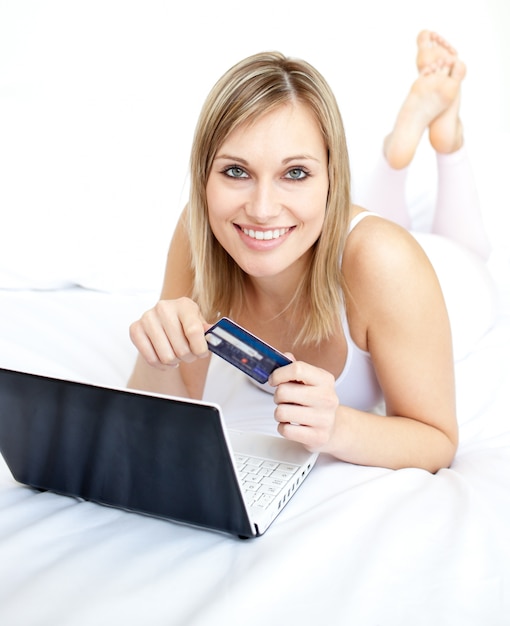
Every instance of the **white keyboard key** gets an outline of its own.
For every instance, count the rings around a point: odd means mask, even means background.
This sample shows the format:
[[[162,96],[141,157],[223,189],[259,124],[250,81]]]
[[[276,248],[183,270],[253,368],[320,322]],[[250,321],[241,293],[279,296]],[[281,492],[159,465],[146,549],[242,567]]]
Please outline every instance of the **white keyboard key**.
[[[246,492],[255,492],[260,489],[260,484],[255,482],[244,482],[243,485],[243,491]]]
[[[281,488],[285,485],[287,481],[279,478],[273,478],[273,476],[269,476],[271,477],[266,477],[262,478],[262,480],[263,484],[268,485],[269,485]]]
[[[262,505],[262,506],[266,507],[271,504],[274,500],[274,496],[273,496],[269,494],[261,494],[259,498],[257,500],[258,505]]]
[[[277,478],[286,481],[290,479],[293,476],[294,472],[282,471],[278,469],[278,470],[273,471],[271,475],[272,478]]]
[[[273,470],[277,468],[280,464],[278,462],[274,461],[269,461],[267,460],[263,462],[262,467]]]
[[[244,497],[246,503],[250,506],[259,499],[260,495],[256,492],[245,492]]]
[[[266,494],[263,494],[258,498],[249,503],[252,508],[266,509],[273,501],[274,497]]]
[[[246,459],[246,464],[254,466],[259,467],[263,464],[264,460],[259,458],[256,458],[250,457]]]
[[[258,483],[264,479],[265,478],[256,474],[247,474],[245,478],[245,483],[252,482]]]
[[[262,476],[268,476],[272,475],[274,470],[273,470],[269,468],[262,467],[258,469],[258,474]]]
[[[294,474],[298,468],[298,466],[290,464],[280,463],[278,466],[278,470],[281,471],[287,472],[290,474]]]
[[[267,494],[275,496],[276,495],[280,492],[281,488],[281,487],[276,486],[272,485],[261,484],[259,489],[260,493]]]

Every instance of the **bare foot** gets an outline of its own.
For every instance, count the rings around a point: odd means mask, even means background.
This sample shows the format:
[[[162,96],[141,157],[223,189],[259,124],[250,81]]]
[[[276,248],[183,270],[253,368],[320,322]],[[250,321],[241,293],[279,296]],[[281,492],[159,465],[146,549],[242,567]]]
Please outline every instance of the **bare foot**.
[[[462,128],[458,115],[460,85],[465,73],[465,67],[459,60],[452,63],[441,59],[423,69],[411,89],[398,114],[393,130],[384,141],[384,153],[390,166],[395,169],[402,169],[411,162],[424,131],[429,127],[429,136],[432,146],[440,152],[450,152],[462,146]]]
[[[418,51],[416,61],[419,72],[431,65],[442,60],[448,63],[453,63],[457,56],[457,52],[451,44],[435,32],[427,30],[422,30],[419,34],[417,38]]]
[[[453,97],[450,105],[429,124],[429,139],[432,146],[437,152],[444,153],[451,153],[457,151],[463,144],[463,127],[459,116],[460,104],[460,91],[461,83],[465,76],[466,70],[464,63],[457,59],[449,69],[446,88],[450,97]]]

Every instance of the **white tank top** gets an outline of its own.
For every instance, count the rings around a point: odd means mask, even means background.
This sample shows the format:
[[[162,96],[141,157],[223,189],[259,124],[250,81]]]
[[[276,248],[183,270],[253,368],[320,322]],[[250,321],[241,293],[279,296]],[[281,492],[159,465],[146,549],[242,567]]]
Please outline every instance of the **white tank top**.
[[[341,316],[342,326],[347,346],[347,354],[344,369],[336,381],[335,387],[341,404],[361,410],[367,411],[371,410],[382,401],[382,392],[377,379],[370,355],[367,351],[360,349],[354,342],[351,336],[345,311],[342,310]],[[369,216],[378,216],[378,214],[364,210],[351,220],[349,228],[349,235],[361,220]]]

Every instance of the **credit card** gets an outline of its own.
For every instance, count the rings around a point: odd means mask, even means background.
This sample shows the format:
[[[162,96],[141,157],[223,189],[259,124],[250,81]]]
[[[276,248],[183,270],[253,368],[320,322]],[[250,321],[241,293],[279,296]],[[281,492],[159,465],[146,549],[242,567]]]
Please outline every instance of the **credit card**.
[[[228,318],[222,318],[205,333],[205,337],[208,343],[210,350],[262,384],[266,382],[273,371],[278,368],[293,362],[280,352]]]

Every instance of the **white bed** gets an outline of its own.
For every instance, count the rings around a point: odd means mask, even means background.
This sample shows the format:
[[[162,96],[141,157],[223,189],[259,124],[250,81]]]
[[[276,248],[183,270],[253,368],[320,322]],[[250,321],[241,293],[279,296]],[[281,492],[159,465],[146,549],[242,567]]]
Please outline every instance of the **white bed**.
[[[503,12],[488,13],[483,2],[433,2],[416,13],[395,2],[413,33],[424,24],[445,31],[468,50],[475,79],[485,80],[483,98],[497,93],[500,110],[493,104],[491,120],[478,122],[473,103],[466,110],[477,182],[494,253],[487,268],[466,275],[463,253],[430,237],[422,239],[432,255],[447,295],[454,335],[460,439],[459,451],[451,468],[434,475],[415,469],[396,471],[355,466],[322,457],[295,497],[263,537],[246,541],[48,493],[38,493],[16,483],[0,457],[0,625],[5,626],[107,626],[127,625],[172,626],[344,624],[348,626],[502,626],[510,624],[510,290],[508,159],[504,159],[510,131],[497,67],[497,33],[509,25],[507,7],[497,1],[486,5]],[[1,118],[10,115],[0,150],[3,179],[0,195],[0,366],[106,385],[124,386],[135,358],[127,326],[157,299],[167,243],[182,201],[185,162],[169,183],[167,146],[177,128],[167,122],[167,93],[158,92],[164,102],[152,108],[154,93],[137,98],[126,87],[132,79],[145,75],[134,62],[141,53],[148,91],[166,68],[166,33],[176,29],[171,1],[152,4],[146,20],[128,3],[90,3],[86,14],[64,2],[30,3],[24,15],[15,2],[0,5],[0,30],[10,55],[0,69],[9,89],[0,94]],[[312,60],[331,77],[338,62],[326,65],[330,55],[287,35],[282,44],[273,31],[247,43],[238,34],[239,59],[247,48],[278,47]],[[359,149],[370,144],[375,157],[377,123],[366,126],[346,103],[356,189],[366,173]],[[272,422],[258,390],[228,368],[230,385],[244,386],[249,410],[241,424],[248,428],[272,429]],[[178,146],[187,144],[192,121],[210,81],[227,66],[227,29],[215,63],[203,59],[206,85],[180,108],[190,108]],[[419,217],[432,191],[418,172],[409,191]],[[49,63],[56,60],[74,73],[64,90],[56,71],[50,84],[36,82],[38,71],[48,80]],[[215,360],[209,398],[229,366]],[[238,426],[225,385],[219,398],[230,422]],[[380,40],[413,45],[414,35],[405,39],[399,29],[394,38],[379,32]],[[74,119],[86,109],[97,117],[75,128]],[[116,127],[113,114],[121,101],[128,102],[129,116],[123,108]],[[352,39],[337,42],[334,47],[348,54],[352,49]],[[364,1],[359,6],[370,7],[377,19],[380,3]],[[108,71],[115,66],[119,78],[112,88]],[[478,36],[471,46],[469,27],[476,25]],[[217,41],[217,34],[203,30],[205,41]],[[494,279],[494,289],[484,287],[488,271]],[[129,121],[134,123],[130,140],[123,139]],[[93,97],[84,97],[90,83],[97,89]],[[487,63],[473,49],[484,46]],[[131,54],[131,41],[146,43]],[[291,20],[304,19],[305,4]],[[472,84],[466,88],[471,98],[479,93]],[[463,25],[457,18],[459,10],[467,14]],[[104,120],[98,112],[103,104],[108,116]],[[102,53],[88,58],[95,45]],[[68,53],[59,57],[60,46],[65,44]],[[41,24],[49,35],[41,40]],[[147,129],[148,141],[136,124]]]

